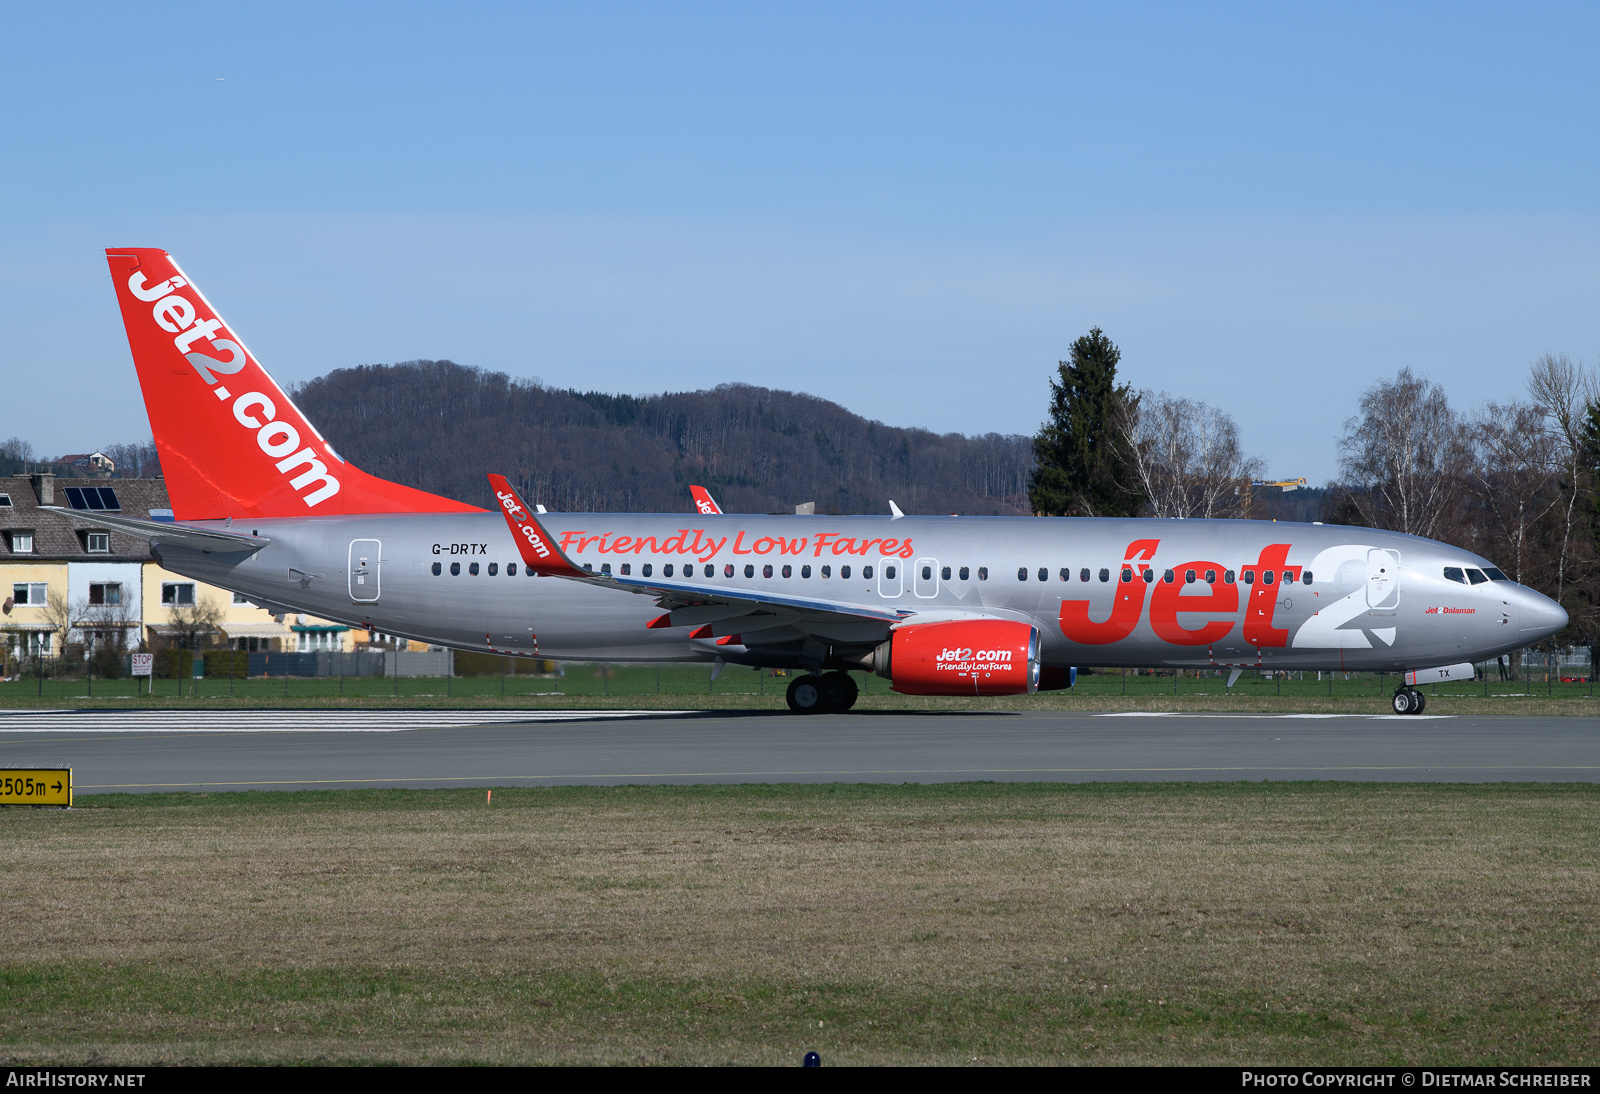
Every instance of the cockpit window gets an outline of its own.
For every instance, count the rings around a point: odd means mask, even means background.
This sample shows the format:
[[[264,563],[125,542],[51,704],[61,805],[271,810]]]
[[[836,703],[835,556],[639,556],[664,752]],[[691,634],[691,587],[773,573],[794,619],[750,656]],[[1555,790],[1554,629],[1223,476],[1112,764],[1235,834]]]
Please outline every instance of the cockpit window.
[[[1466,584],[1466,578],[1461,567],[1443,567],[1443,575],[1446,579],[1451,581]]]
[[[1472,568],[1467,568],[1466,574],[1472,585],[1487,583],[1489,579],[1482,571]]]
[[[1491,581],[1508,581],[1510,580],[1503,572],[1496,568],[1490,567],[1485,567],[1484,572]]]

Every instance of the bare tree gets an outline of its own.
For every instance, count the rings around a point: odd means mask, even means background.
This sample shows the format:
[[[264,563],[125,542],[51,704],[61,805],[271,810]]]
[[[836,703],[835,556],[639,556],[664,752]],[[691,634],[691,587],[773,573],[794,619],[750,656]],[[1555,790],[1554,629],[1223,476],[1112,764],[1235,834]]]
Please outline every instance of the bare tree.
[[[1471,455],[1465,480],[1476,509],[1477,532],[1482,553],[1494,559],[1517,582],[1530,585],[1538,584],[1540,527],[1559,505],[1553,439],[1544,427],[1544,411],[1527,402],[1488,403],[1476,414],[1471,424]]]
[[[170,623],[182,638],[181,647],[193,650],[197,654],[206,647],[217,632],[224,615],[222,606],[212,597],[200,596],[191,604],[173,606],[170,610]]]
[[[1549,464],[1557,476],[1557,499],[1560,506],[1560,523],[1555,553],[1554,599],[1563,603],[1574,551],[1578,544],[1575,530],[1580,496],[1586,492],[1583,430],[1588,406],[1600,393],[1593,373],[1564,355],[1547,354],[1532,363],[1527,388],[1540,413],[1539,427],[1550,453]]]
[[[46,602],[41,613],[53,631],[58,637],[54,647],[59,656],[70,635],[73,618],[73,614],[66,594],[58,589],[52,588],[47,591]]]
[[[1458,482],[1468,454],[1468,433],[1449,406],[1443,389],[1403,367],[1393,381],[1378,381],[1361,396],[1359,413],[1346,421],[1339,445],[1341,471],[1351,488],[1350,500],[1367,525],[1436,539],[1451,518]]]
[[[1128,404],[1132,409],[1119,423],[1132,453],[1131,466],[1139,490],[1147,497],[1149,514],[1156,517],[1211,518],[1234,515],[1242,487],[1263,470],[1262,460],[1242,455],[1236,423],[1228,414],[1205,403],[1146,390]]]

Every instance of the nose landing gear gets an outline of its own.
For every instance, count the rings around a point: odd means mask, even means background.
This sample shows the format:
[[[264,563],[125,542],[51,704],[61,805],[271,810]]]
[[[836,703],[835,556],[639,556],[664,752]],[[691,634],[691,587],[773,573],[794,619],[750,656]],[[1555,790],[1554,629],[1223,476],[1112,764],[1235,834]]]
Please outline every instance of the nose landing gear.
[[[821,675],[809,674],[798,677],[790,683],[786,695],[786,700],[791,711],[802,714],[842,712],[852,708],[858,696],[858,686],[848,672],[836,671]]]
[[[1419,691],[1406,686],[1396,690],[1392,699],[1392,708],[1396,714],[1411,715],[1421,714],[1425,708],[1426,702],[1425,696]]]

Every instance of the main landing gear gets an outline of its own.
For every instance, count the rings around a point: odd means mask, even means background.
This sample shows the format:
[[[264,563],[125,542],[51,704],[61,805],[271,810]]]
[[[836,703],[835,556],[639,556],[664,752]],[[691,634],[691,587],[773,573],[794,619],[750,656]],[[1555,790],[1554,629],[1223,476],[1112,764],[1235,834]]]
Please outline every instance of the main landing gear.
[[[808,674],[795,678],[787,688],[786,700],[791,711],[802,714],[842,712],[852,708],[858,696],[858,686],[848,672],[835,671],[825,674]]]
[[[1422,692],[1408,687],[1404,687],[1396,690],[1392,699],[1392,708],[1396,714],[1408,714],[1412,715],[1421,714],[1425,708],[1426,700]]]

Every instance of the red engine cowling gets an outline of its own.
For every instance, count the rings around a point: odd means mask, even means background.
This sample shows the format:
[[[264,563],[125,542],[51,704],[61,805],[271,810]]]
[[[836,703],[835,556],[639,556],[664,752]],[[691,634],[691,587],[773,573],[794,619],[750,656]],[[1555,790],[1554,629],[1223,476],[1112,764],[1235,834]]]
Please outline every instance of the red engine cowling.
[[[893,691],[921,695],[1003,695],[1031,693],[1038,689],[1040,641],[1038,629],[1027,624],[1001,620],[977,620],[913,624],[896,629],[890,638],[888,664],[877,671],[891,680]]]

